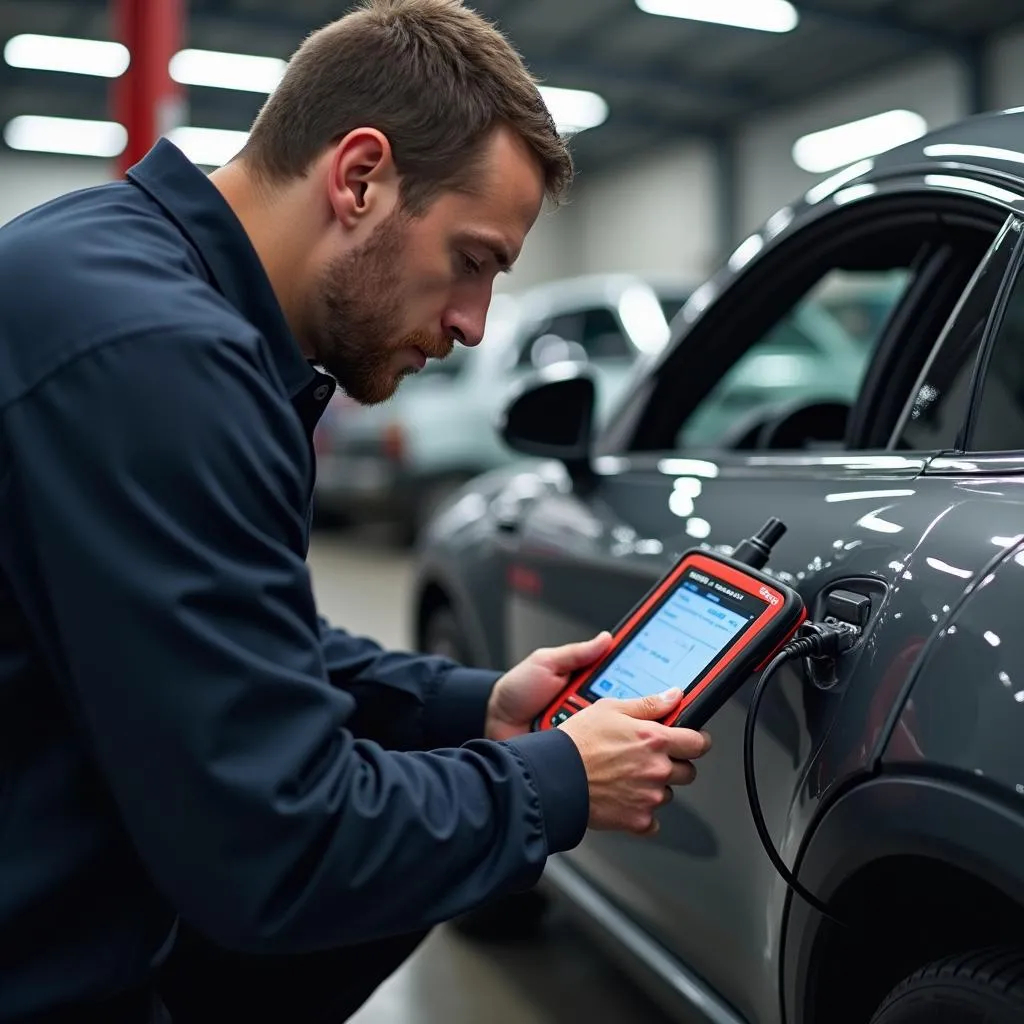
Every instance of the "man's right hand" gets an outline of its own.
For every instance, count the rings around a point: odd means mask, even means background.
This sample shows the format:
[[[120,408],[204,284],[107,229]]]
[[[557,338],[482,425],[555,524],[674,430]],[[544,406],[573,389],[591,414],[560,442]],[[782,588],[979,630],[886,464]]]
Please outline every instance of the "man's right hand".
[[[667,713],[681,699],[680,691],[674,690],[658,696],[623,700],[603,698],[572,716],[559,726],[576,744],[584,764],[589,784],[590,800],[589,828],[599,830],[618,830],[646,836],[655,834],[660,826],[654,813],[672,799],[672,786],[691,784],[697,771],[692,761],[710,750],[711,740],[706,733],[664,725],[655,720]]]

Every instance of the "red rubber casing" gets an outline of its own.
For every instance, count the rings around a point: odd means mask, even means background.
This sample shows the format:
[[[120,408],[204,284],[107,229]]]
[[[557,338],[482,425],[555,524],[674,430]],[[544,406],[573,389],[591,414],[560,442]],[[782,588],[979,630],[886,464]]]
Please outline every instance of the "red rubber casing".
[[[593,702],[579,692],[609,664],[675,592],[687,572],[695,570],[739,591],[750,594],[768,602],[764,610],[714,659],[685,691],[679,703],[659,721],[674,726],[700,729],[726,701],[788,642],[807,617],[803,601],[796,591],[760,571],[717,553],[694,550],[682,555],[670,572],[663,577],[626,616],[613,631],[613,642],[607,654],[598,662],[574,676],[568,686],[534,723],[534,732],[556,727],[555,718],[560,714],[573,714]]]

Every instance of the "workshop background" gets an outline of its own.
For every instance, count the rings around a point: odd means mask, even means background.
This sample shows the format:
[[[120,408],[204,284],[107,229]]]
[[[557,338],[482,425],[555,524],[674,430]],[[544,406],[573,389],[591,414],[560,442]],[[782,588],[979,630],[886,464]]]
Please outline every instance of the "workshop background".
[[[1024,106],[1024,5],[1018,0],[795,0],[581,0],[477,0],[474,7],[500,24],[541,78],[554,116],[572,140],[579,175],[568,207],[541,217],[512,276],[498,285],[510,298],[537,285],[565,282],[566,293],[625,274],[652,283],[667,321],[717,265],[757,244],[756,228],[835,171],[975,112]],[[308,32],[346,12],[338,0],[0,0],[0,223],[51,197],[112,179],[165,131],[199,164],[211,169],[230,159],[289,56]],[[471,459],[452,473],[399,476],[411,425],[398,423],[396,403],[358,427],[358,414],[340,395],[317,440],[324,470],[311,567],[323,609],[337,624],[398,646],[411,643],[407,601],[414,545],[430,513],[470,471]],[[441,929],[360,1015],[359,1022],[463,1022],[660,1021],[659,1012],[573,924],[556,913],[542,933],[485,942],[450,927]],[[482,470],[502,455],[477,452]],[[374,430],[380,446],[376,456],[365,445]],[[355,454],[335,450],[351,440]],[[536,366],[553,355],[531,354]]]

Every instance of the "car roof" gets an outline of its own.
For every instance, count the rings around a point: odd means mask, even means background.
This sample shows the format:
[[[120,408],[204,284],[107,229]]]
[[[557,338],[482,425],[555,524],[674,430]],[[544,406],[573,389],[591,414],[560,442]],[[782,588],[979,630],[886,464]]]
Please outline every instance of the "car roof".
[[[564,309],[602,303],[616,305],[621,295],[639,284],[651,288],[659,298],[686,298],[698,283],[681,275],[665,273],[593,273],[573,276],[537,285],[510,293],[522,315],[530,316],[534,310],[541,311],[553,308]]]

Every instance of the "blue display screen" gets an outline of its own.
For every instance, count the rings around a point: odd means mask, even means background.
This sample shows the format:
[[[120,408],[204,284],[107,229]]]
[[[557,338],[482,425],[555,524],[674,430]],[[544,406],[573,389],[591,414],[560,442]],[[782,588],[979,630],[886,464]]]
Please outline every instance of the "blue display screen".
[[[676,686],[685,692],[767,607],[767,602],[756,596],[742,592],[707,574],[691,569],[684,576],[678,587],[614,657],[580,692],[583,697],[594,700],[604,697],[627,699],[656,694]]]

